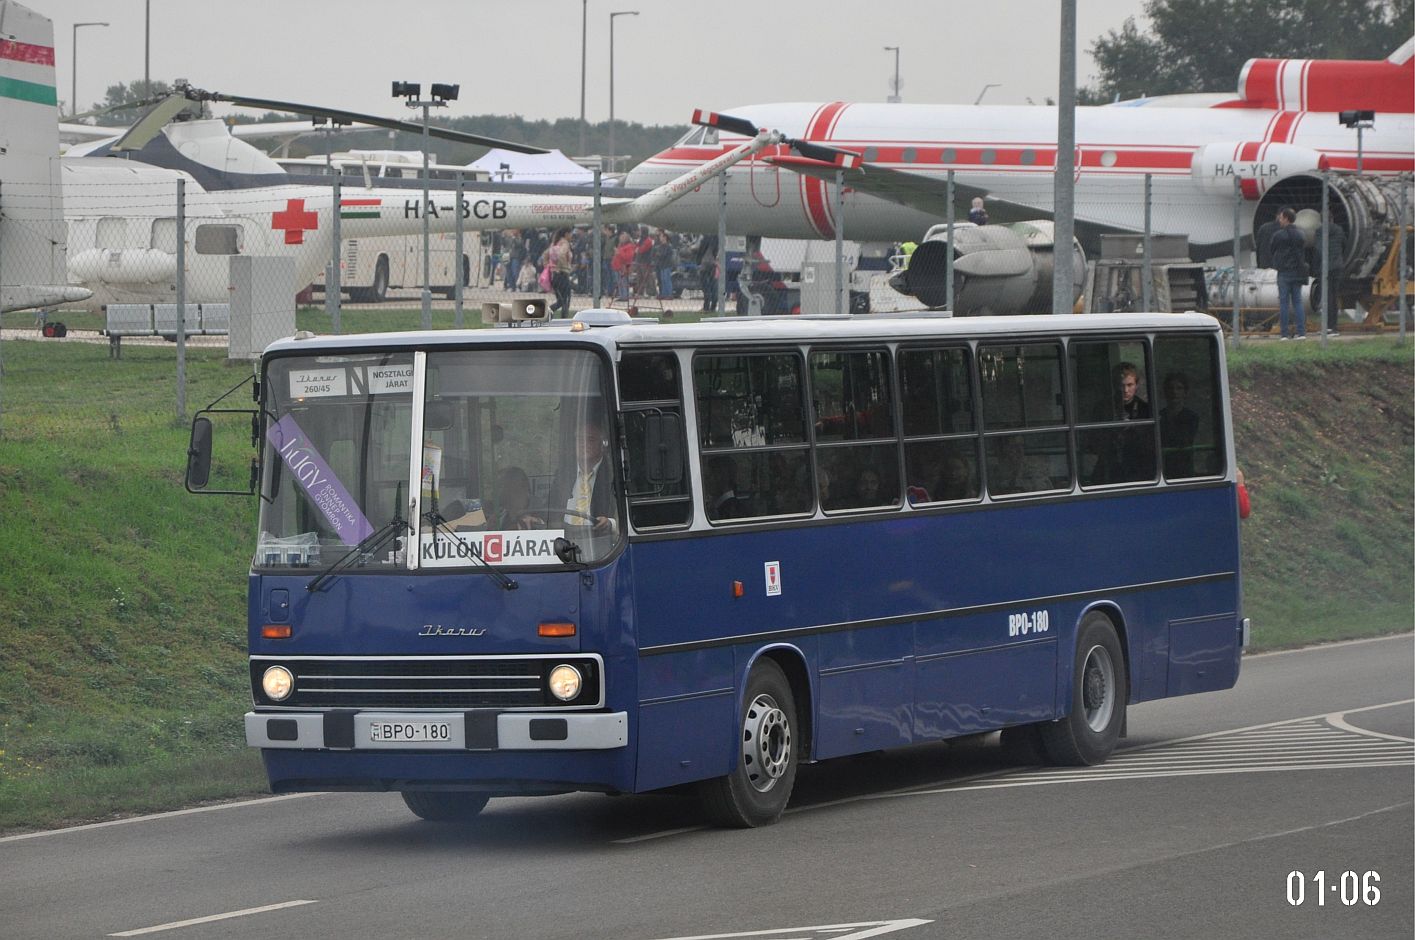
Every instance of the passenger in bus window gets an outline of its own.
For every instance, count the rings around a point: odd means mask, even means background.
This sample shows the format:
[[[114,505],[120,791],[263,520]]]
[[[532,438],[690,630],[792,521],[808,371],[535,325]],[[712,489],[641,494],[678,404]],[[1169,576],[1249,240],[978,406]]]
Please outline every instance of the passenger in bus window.
[[[972,459],[957,453],[946,455],[942,465],[942,471],[933,491],[934,499],[938,501],[949,501],[973,498],[978,494],[973,472]]]
[[[1151,418],[1152,412],[1149,404],[1139,393],[1141,381],[1137,367],[1129,362],[1120,362],[1113,372],[1116,410],[1114,417],[1119,420],[1141,420]]]
[[[1170,372],[1163,379],[1164,406],[1160,409],[1159,420],[1165,477],[1176,478],[1191,477],[1195,475],[1194,460],[1194,449],[1198,425],[1198,415],[1187,407],[1188,379],[1184,372]]]
[[[1025,439],[1022,435],[1008,435],[988,441],[989,457],[989,491],[995,494],[1007,494],[1045,490],[1052,488],[1051,479],[1034,465],[1033,459],[1026,454]]]
[[[874,467],[867,466],[862,469],[856,477],[852,503],[853,507],[868,507],[888,504],[890,500],[882,496],[882,490],[880,474]]]
[[[750,505],[738,492],[734,464],[730,457],[720,454],[709,458],[706,464],[704,495],[707,517],[713,521],[740,518],[750,514]]]

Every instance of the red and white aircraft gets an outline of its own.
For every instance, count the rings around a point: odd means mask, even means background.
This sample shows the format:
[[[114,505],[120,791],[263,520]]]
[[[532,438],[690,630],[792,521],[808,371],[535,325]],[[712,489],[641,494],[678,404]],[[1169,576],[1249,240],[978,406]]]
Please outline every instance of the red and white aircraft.
[[[1240,228],[1246,236],[1287,204],[1299,209],[1320,203],[1320,170],[1355,171],[1358,133],[1340,122],[1341,110],[1374,110],[1374,126],[1364,130],[1361,142],[1362,175],[1333,174],[1333,215],[1348,230],[1348,277],[1384,258],[1396,209],[1395,178],[1415,170],[1415,42],[1414,38],[1382,61],[1252,59],[1244,66],[1235,95],[1181,95],[1076,109],[1075,231],[1084,243],[1101,233],[1142,231],[1144,178],[1152,176],[1153,231],[1187,235],[1196,258],[1232,253],[1236,179],[1241,183]],[[962,106],[831,102],[751,105],[729,112],[746,126],[773,128],[792,138],[860,154],[863,163],[844,172],[843,216],[837,219],[836,165],[798,155],[784,146],[764,151],[730,171],[727,223],[730,233],[794,238],[833,238],[838,226],[853,241],[897,241],[917,237],[947,216],[946,173],[955,171],[955,217],[962,220],[973,197],[984,197],[992,223],[1052,218],[1057,109],[1033,106]],[[711,126],[698,128],[630,172],[627,187],[653,186],[694,164],[713,158],[743,139],[741,134]],[[671,229],[715,232],[719,194],[709,186],[659,213],[654,222]]]

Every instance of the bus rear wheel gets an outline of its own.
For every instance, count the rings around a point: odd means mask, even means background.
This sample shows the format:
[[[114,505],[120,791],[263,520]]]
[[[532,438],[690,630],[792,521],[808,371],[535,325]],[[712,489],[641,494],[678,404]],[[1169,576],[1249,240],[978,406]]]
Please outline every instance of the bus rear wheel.
[[[424,820],[440,822],[465,822],[476,818],[488,802],[489,797],[484,794],[471,792],[405,791],[400,794],[408,808],[416,815]]]
[[[1072,679],[1072,709],[1066,718],[1042,724],[1038,728],[1044,750],[1054,764],[1070,766],[1094,765],[1104,762],[1114,750],[1124,723],[1128,684],[1124,658],[1114,625],[1104,614],[1093,612],[1083,619],[1078,632]]]
[[[700,785],[700,799],[706,814],[714,824],[734,828],[748,828],[772,824],[779,819],[787,805],[793,788],[798,765],[797,714],[791,687],[780,667],[770,659],[761,659],[749,674],[739,726],[736,767],[726,776],[706,781]]]

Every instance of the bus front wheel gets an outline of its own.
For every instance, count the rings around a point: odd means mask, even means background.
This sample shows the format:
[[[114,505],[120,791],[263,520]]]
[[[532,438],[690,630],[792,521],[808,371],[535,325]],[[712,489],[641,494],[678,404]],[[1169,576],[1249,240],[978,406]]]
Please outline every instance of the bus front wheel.
[[[440,822],[463,822],[473,820],[486,805],[489,798],[485,794],[470,792],[404,791],[401,795],[408,808],[416,815],[424,820]]]
[[[747,828],[768,825],[779,819],[788,803],[795,780],[798,762],[797,713],[790,685],[780,667],[769,659],[762,659],[753,668],[748,678],[738,730],[737,766],[726,776],[706,781],[701,785],[700,798],[706,814],[717,825],[736,828]]]
[[[1044,750],[1054,764],[1070,766],[1094,765],[1104,762],[1114,750],[1124,723],[1127,693],[1126,666],[1114,625],[1104,614],[1093,612],[1082,621],[1078,633],[1072,680],[1072,707],[1069,716],[1058,721],[1041,724],[1038,728]]]

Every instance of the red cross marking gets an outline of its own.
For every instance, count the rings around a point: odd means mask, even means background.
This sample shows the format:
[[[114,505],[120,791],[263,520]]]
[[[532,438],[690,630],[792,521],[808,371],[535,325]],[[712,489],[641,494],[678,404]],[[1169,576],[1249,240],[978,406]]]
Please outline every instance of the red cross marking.
[[[302,244],[304,231],[318,229],[318,216],[316,212],[304,209],[304,199],[288,199],[286,210],[272,213],[272,229],[285,231],[285,245]]]

